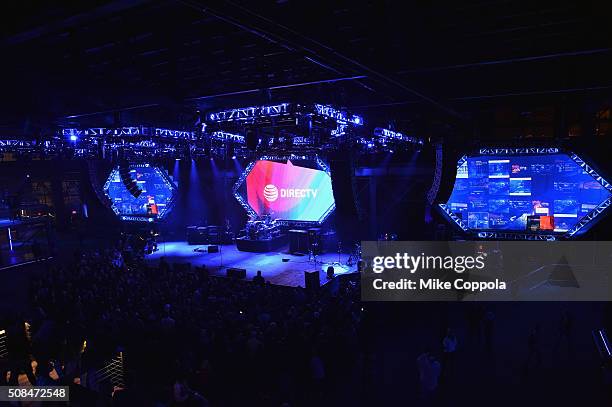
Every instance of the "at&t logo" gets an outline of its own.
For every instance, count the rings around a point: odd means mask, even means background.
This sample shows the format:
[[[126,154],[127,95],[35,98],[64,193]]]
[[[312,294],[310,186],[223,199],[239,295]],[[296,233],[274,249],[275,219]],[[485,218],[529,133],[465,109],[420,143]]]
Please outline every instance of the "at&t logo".
[[[263,192],[265,199],[269,202],[273,202],[277,200],[279,194],[278,189],[275,185],[271,184],[269,184],[264,187],[264,192]]]

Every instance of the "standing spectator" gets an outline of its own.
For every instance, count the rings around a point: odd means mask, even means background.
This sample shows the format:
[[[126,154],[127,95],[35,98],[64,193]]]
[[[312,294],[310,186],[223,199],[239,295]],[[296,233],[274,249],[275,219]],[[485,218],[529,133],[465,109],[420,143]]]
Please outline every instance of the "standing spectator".
[[[531,364],[532,360],[535,360],[535,366],[539,367],[541,363],[540,338],[539,325],[536,325],[530,332],[528,338],[528,353],[527,360],[525,366],[525,372],[526,374]]]
[[[442,342],[443,348],[443,373],[445,378],[448,379],[452,374],[454,370],[455,359],[455,355],[457,347],[457,339],[454,333],[451,328],[448,328],[447,333]]]
[[[310,368],[312,383],[313,387],[312,387],[314,396],[318,398],[322,397],[323,393],[324,384],[326,375],[324,362],[323,361],[316,349],[313,349],[312,354],[310,360]]]
[[[258,285],[264,285],[265,283],[265,281],[262,275],[261,269],[260,271],[259,269],[256,274],[257,275],[253,277],[253,282]]]
[[[571,338],[572,334],[572,326],[573,324],[572,317],[569,311],[566,310],[562,315],[560,321],[559,332],[559,336],[555,348],[558,352],[560,346],[563,341],[565,341],[567,345],[567,351],[568,355],[572,355],[572,342]]]
[[[421,394],[421,398],[426,402],[433,400],[438,386],[438,383],[441,370],[440,364],[433,356],[429,350],[425,350],[417,359],[417,365],[419,372],[419,378]]]
[[[493,349],[493,337],[494,331],[495,315],[492,310],[488,309],[484,316],[484,333],[486,350],[491,353]]]

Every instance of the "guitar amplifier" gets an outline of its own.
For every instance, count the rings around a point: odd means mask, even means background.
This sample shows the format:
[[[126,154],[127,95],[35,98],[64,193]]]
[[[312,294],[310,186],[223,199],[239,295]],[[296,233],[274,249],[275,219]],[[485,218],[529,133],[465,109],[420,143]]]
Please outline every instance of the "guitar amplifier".
[[[238,268],[228,268],[226,271],[226,276],[230,278],[242,279],[246,278],[246,269]]]
[[[288,230],[289,240],[289,249],[290,253],[307,254],[309,251],[309,246],[308,231],[299,229]]]

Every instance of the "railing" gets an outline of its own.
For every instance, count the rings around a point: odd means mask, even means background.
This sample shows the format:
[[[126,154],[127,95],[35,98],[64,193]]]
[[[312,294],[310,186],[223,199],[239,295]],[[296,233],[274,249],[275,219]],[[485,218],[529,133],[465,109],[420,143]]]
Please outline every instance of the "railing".
[[[1,331],[0,329],[0,359],[7,359],[8,357],[8,348],[6,330],[2,329]]]

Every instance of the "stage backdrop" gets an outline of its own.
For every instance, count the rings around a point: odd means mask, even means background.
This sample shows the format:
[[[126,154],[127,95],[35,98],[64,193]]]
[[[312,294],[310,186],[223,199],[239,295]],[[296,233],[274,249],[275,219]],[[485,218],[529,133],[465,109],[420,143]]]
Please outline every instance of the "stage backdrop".
[[[336,208],[329,174],[323,170],[296,165],[289,160],[285,163],[265,160],[258,160],[246,177],[246,187],[247,203],[258,216],[270,214],[272,218],[290,221],[311,222],[320,222]]]

